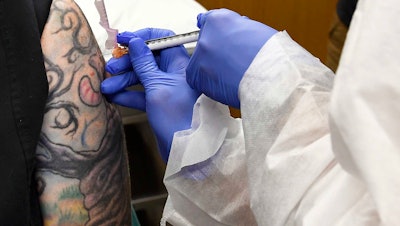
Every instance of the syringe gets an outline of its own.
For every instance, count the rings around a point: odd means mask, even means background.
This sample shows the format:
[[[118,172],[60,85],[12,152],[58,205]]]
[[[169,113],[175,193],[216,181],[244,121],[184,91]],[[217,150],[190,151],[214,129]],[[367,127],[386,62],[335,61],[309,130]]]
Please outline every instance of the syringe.
[[[159,50],[167,48],[185,44],[197,41],[199,36],[199,31],[194,31],[190,32],[176,35],[168,36],[160,38],[147,40],[145,42],[152,51],[157,50]],[[125,45],[121,45],[119,46],[113,50],[112,55],[114,58],[118,58],[128,53],[128,47]],[[129,41],[130,37],[126,37],[122,36],[125,41]]]
[[[153,39],[145,41],[145,42],[151,50],[158,50],[176,46],[193,42],[197,41],[199,36],[199,31],[193,31],[191,32],[163,37],[161,38]]]

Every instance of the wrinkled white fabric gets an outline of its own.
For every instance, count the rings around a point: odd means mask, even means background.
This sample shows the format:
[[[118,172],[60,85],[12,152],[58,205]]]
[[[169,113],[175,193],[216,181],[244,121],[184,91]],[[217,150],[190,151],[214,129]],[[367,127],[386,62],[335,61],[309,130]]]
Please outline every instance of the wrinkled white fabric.
[[[400,138],[400,44],[400,2],[396,0],[388,0],[382,1],[366,0],[359,2],[351,24],[338,71],[334,89],[332,95],[331,112],[331,125],[333,149],[336,156],[341,165],[350,173],[360,179],[367,188],[368,192],[371,196],[372,202],[376,204],[376,214],[380,219],[381,225],[400,225]]]
[[[241,102],[242,119],[231,119],[227,107],[211,100],[204,96],[200,97],[195,107],[192,130],[176,132],[164,181],[169,193],[162,220],[162,225],[167,221],[175,225],[256,225],[355,226],[400,225],[400,155],[399,126],[400,66],[399,60],[400,50],[400,24],[396,23],[400,10],[400,3],[395,0],[382,1],[360,0],[351,25],[333,91],[333,75],[325,66],[290,39],[285,32],[278,33],[269,40],[255,58],[240,84],[239,94]]]
[[[341,174],[338,180],[347,180],[340,167],[336,167],[330,147],[327,107],[333,79],[333,73],[291,39],[286,32],[281,32],[271,38],[262,49],[246,73],[240,85],[242,119],[231,118],[227,107],[211,100],[204,96],[200,97],[194,109],[193,129],[176,133],[173,144],[164,180],[169,195],[162,220],[177,225],[301,225],[304,218],[310,216],[310,210],[323,223],[323,218],[312,208],[315,200],[321,198],[313,193],[309,194],[310,188],[314,185],[317,194],[331,183],[320,178],[329,178],[336,173]],[[332,189],[332,193],[341,190],[340,186]]]
[[[288,219],[289,214],[295,209],[307,191],[333,160],[333,156],[330,150],[330,139],[328,131],[327,105],[333,78],[332,72],[294,42],[284,32],[273,37],[259,53],[262,58],[258,58],[253,62],[242,81],[239,89],[246,147],[250,195],[252,208],[259,225],[284,225]]]
[[[175,134],[172,150],[166,170],[164,182],[168,190],[169,196],[165,207],[163,219],[174,225],[255,225],[253,214],[248,207],[249,202],[247,190],[247,175],[243,134],[241,126],[241,120],[231,118],[227,107],[210,99],[205,96],[201,96],[195,106],[191,130],[182,131]]]

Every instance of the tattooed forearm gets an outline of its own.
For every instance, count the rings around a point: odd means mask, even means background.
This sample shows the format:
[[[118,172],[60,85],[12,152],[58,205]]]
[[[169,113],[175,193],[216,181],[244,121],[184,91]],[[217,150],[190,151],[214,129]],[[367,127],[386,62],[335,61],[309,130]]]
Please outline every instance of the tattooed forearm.
[[[71,0],[53,0],[48,20],[42,35],[42,45],[49,86],[49,93],[40,140],[37,148],[38,170],[37,176],[43,215],[46,225],[130,225],[130,188],[124,136],[120,116],[116,108],[105,100],[99,92],[100,82],[104,79],[104,60],[88,24],[78,6]]]

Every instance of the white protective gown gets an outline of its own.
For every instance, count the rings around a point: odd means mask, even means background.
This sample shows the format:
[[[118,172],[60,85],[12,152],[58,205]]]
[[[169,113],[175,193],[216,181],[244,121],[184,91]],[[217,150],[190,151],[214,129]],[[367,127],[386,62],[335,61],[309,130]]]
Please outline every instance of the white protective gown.
[[[334,74],[306,51],[298,45],[284,32],[274,35],[262,48],[244,75],[239,88],[241,104],[242,119],[231,118],[227,107],[204,96],[200,97],[195,105],[192,128],[175,134],[164,180],[169,196],[163,213],[162,226],[167,221],[173,225],[258,225],[267,226],[290,225],[319,226],[375,226],[379,225],[392,226],[400,225],[400,33],[400,2],[393,0],[380,1],[372,0],[360,0],[353,18],[336,79],[333,87]]]

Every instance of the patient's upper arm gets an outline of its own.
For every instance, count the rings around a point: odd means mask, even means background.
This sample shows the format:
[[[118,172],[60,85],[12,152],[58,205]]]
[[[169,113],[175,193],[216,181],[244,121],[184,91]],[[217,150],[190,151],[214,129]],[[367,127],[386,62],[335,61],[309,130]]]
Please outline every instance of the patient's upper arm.
[[[42,212],[46,225],[59,225],[65,223],[69,225],[80,225],[86,223],[90,225],[130,225],[130,188],[124,136],[121,120],[117,108],[106,101],[99,91],[100,84],[104,77],[104,61],[95,39],[86,20],[77,5],[71,0],[53,0],[48,21],[43,32],[41,40],[49,87],[49,94],[45,110],[45,116],[39,143],[37,148],[38,168],[37,179],[39,183],[39,189]]]

